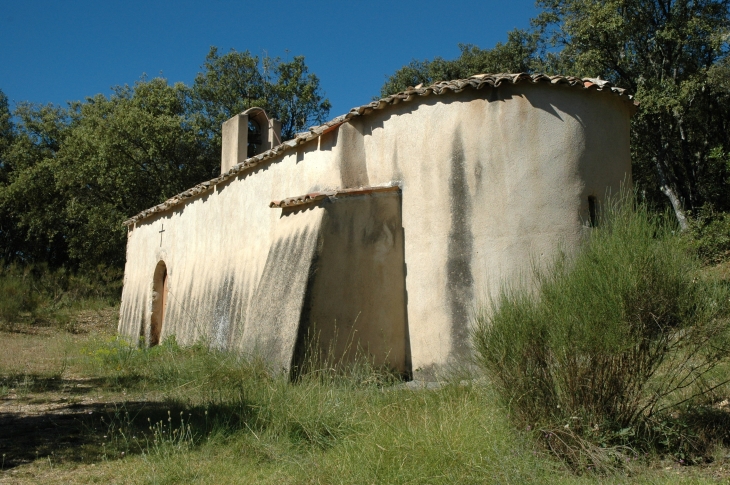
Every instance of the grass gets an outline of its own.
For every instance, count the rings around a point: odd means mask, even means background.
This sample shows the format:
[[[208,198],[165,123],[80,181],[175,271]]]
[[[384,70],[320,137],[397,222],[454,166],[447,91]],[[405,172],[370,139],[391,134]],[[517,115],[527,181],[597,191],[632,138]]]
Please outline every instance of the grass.
[[[31,265],[22,267],[14,264],[6,265],[0,260],[0,329],[12,331],[33,331],[33,328],[55,326],[73,333],[85,322],[79,321],[79,317],[91,312],[104,310],[118,302],[121,292],[121,275],[120,270],[101,266],[85,274],[75,273],[63,268],[52,270],[44,265]]]
[[[599,226],[592,230],[582,250],[572,258],[564,256],[545,269],[534,269],[538,288],[504,288],[489,310],[479,313],[474,334],[478,359],[487,372],[500,397],[512,409],[513,420],[518,426],[542,429],[542,444],[576,470],[620,467],[625,460],[646,453],[671,454],[683,462],[702,463],[718,443],[730,443],[730,416],[716,407],[728,394],[728,371],[730,367],[730,287],[727,282],[709,277],[677,231],[673,219],[652,213],[628,198],[615,200],[605,208]]]
[[[728,479],[726,450],[718,449],[712,465],[688,467],[656,457],[639,460],[617,474],[578,476],[535,446],[531,431],[513,429],[507,410],[483,381],[446,382],[438,389],[411,389],[372,370],[370,378],[350,378],[327,374],[306,376],[293,385],[285,377],[269,376],[259,364],[200,346],[181,348],[170,341],[150,351],[131,349],[113,339],[114,324],[111,318],[104,323],[88,323],[73,334],[58,327],[47,327],[35,332],[0,332],[0,351],[4,357],[0,369],[5,394],[0,398],[0,450],[3,462],[0,483],[430,483],[513,483],[536,482],[565,483],[624,483],[628,478],[639,483],[709,483],[718,478]]]
[[[720,441],[704,451],[704,460],[690,466],[675,454],[652,451],[615,454],[625,463],[620,467],[608,467],[601,473],[569,466],[549,452],[541,429],[515,418],[519,410],[481,375],[454,376],[429,389],[406,385],[394,376],[360,362],[346,374],[317,370],[299,376],[294,384],[285,376],[270,375],[262,363],[211,349],[203,343],[182,349],[171,339],[152,349],[134,349],[114,338],[118,313],[114,295],[118,288],[111,273],[98,291],[91,280],[61,272],[23,271],[10,267],[0,274],[0,280],[27,299],[18,307],[4,294],[6,309],[0,319],[0,483],[320,483],[324,484],[377,483],[412,484],[479,483],[710,483],[730,480],[730,449]],[[730,419],[728,390],[720,389],[706,410],[726,420]],[[729,264],[703,270],[697,277],[730,280]],[[706,380],[722,379],[729,370],[721,365],[705,375]],[[676,426],[667,436],[682,434]]]

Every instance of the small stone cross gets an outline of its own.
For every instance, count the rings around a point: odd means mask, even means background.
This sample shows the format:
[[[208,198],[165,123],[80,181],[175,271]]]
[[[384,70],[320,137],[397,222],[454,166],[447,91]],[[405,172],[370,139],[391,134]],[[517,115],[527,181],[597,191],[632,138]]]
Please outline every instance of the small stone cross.
[[[159,232],[161,236],[160,241],[160,248],[162,244],[162,238],[163,234],[161,233],[165,232],[164,228],[164,224],[162,224],[162,227],[160,231],[157,232]]]

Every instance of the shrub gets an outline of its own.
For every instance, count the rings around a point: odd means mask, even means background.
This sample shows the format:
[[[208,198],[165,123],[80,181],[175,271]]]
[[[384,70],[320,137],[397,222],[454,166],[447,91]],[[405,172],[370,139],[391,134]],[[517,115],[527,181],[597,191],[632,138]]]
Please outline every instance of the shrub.
[[[117,302],[120,298],[123,280],[123,272],[117,268],[100,265],[85,272],[73,272],[65,268],[50,269],[43,264],[26,267],[24,271],[31,276],[36,291],[41,295],[51,304],[57,307],[68,307],[85,300],[101,300],[111,303]],[[13,269],[12,265],[6,272]]]
[[[11,326],[18,322],[21,312],[32,312],[38,307],[38,298],[34,293],[28,278],[21,275],[14,274],[8,275],[4,274],[0,276],[0,319],[5,326]]]
[[[694,248],[701,259],[707,263],[715,264],[726,261],[730,256],[730,213],[716,212],[712,208],[706,207],[701,209],[691,221],[689,235],[691,239],[691,244]]]
[[[123,279],[121,271],[111,267],[100,266],[86,274],[72,272],[64,268],[51,269],[45,264],[21,266],[15,264],[5,265],[0,260],[0,323],[6,328],[13,328],[22,321],[33,323],[54,323],[68,330],[74,330],[75,324],[72,318],[72,311],[114,305],[119,301]]]
[[[477,313],[474,331],[477,358],[511,408],[511,414],[522,426],[538,429],[544,444],[576,468],[605,466],[629,447],[634,451],[660,450],[680,454],[703,453],[718,433],[693,434],[688,409],[696,410],[722,381],[712,380],[713,370],[727,358],[730,290],[721,283],[703,277],[698,259],[690,251],[669,217],[658,216],[625,197],[610,202],[596,228],[592,229],[583,248],[572,258],[562,254],[547,270],[534,269],[537,289],[504,288],[488,307]]]

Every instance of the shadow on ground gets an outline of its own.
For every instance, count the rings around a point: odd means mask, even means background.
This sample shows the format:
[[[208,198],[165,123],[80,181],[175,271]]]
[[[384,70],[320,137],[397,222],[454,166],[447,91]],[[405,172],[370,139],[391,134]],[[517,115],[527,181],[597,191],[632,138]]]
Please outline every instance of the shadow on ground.
[[[0,388],[4,388],[6,394],[8,389],[14,391],[15,400],[21,396],[42,393],[61,393],[67,395],[82,395],[96,389],[120,390],[134,387],[139,383],[143,381],[143,377],[139,375],[129,375],[99,378],[64,379],[57,375],[25,373],[18,373],[0,377]],[[10,399],[6,397],[0,397],[0,401]]]
[[[31,462],[39,458],[52,457],[53,461],[92,462],[102,457],[104,453],[104,435],[99,433],[105,425],[101,418],[109,415],[110,410],[108,403],[86,405],[72,404],[37,414],[18,412],[0,413],[0,452],[3,461],[2,469],[7,470],[22,464]],[[146,408],[152,411],[156,404],[140,402],[125,403],[128,408],[139,410]]]
[[[0,398],[0,453],[3,471],[40,459],[47,459],[54,463],[91,463],[106,459],[116,459],[128,455],[141,453],[155,444],[155,439],[167,441],[184,426],[190,426],[188,444],[209,433],[214,425],[218,431],[236,431],[257,420],[254,409],[241,400],[223,405],[192,406],[172,401],[133,401],[77,402],[79,395],[109,385],[103,378],[78,381],[52,378],[35,379],[30,387],[40,394]],[[42,393],[55,393],[51,397]]]

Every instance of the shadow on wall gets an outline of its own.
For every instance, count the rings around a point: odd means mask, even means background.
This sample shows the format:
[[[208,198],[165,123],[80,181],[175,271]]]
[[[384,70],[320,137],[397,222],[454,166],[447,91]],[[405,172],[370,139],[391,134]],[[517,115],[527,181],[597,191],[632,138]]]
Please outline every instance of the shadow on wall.
[[[316,247],[309,270],[293,355],[290,375],[294,378],[306,368],[318,365],[334,366],[346,369],[352,364],[366,363],[378,367],[384,366],[404,376],[411,375],[409,332],[407,326],[404,249],[400,190],[385,192],[338,196],[323,200],[319,205],[325,210]]]

